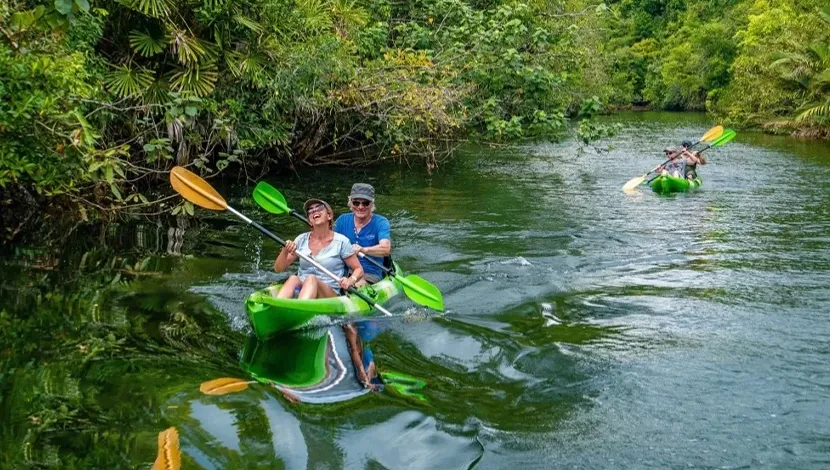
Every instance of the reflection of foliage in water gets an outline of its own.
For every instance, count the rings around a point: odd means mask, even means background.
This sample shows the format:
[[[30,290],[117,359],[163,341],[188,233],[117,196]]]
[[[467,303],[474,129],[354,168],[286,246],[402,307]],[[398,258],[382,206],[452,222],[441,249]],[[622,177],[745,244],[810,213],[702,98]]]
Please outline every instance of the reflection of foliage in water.
[[[129,452],[138,452],[142,457],[154,455],[155,435],[167,426],[159,412],[161,397],[187,385],[189,375],[199,375],[191,381],[198,383],[206,368],[232,367],[240,340],[226,327],[226,319],[200,297],[181,293],[159,281],[184,268],[185,258],[164,256],[144,248],[125,250],[101,244],[90,247],[91,236],[82,229],[68,240],[46,243],[35,248],[18,248],[9,256],[13,260],[0,275],[3,285],[0,295],[0,420],[0,448],[8,465],[61,465],[85,467],[120,467],[139,459]],[[163,243],[154,249],[167,251]]]

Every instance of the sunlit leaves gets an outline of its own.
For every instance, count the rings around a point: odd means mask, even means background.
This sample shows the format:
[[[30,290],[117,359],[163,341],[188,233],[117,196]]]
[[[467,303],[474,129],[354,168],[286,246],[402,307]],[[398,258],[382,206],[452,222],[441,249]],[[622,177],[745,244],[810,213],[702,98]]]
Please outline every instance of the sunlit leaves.
[[[163,51],[165,46],[165,38],[163,37],[156,38],[145,32],[134,30],[129,37],[130,45],[136,52],[145,57],[150,57]]]
[[[126,65],[121,65],[105,75],[104,81],[108,89],[120,97],[130,97],[142,94],[153,84],[154,78],[154,71],[139,67],[134,67]]]

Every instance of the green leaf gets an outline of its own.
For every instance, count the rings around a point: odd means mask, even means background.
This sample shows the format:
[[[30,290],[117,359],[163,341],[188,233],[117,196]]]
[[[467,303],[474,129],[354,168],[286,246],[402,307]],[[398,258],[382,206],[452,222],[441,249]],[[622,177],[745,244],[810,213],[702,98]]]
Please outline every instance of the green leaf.
[[[73,0],[55,0],[54,5],[56,10],[63,15],[68,15],[72,10],[74,4]]]
[[[129,97],[144,93],[153,85],[154,79],[154,71],[142,68],[131,68],[125,65],[118,67],[113,71],[106,74],[104,78],[104,82],[111,91],[120,97]]]
[[[181,69],[171,77],[171,82],[173,86],[177,91],[194,93],[199,96],[206,96],[212,92],[218,77],[218,72],[216,66],[211,63],[206,65],[195,65]]]
[[[184,210],[188,215],[193,216],[195,213],[194,207],[192,203],[188,201],[186,201],[184,205]]]
[[[115,184],[110,184],[110,187],[112,192],[115,196],[118,201],[122,201],[123,200],[121,192]]]
[[[75,5],[77,5],[80,10],[84,12],[88,12],[90,7],[88,0],[75,0]]]
[[[186,114],[191,117],[195,117],[198,113],[198,109],[196,107],[192,106],[186,106],[185,109],[185,114]]]
[[[114,181],[114,171],[112,166],[110,165],[105,168],[105,173],[104,177],[105,181],[109,183],[113,183]]]
[[[136,52],[145,57],[150,57],[163,51],[165,46],[165,37],[155,38],[149,34],[135,30],[130,33],[129,37],[130,45]]]
[[[11,17],[10,26],[11,30],[15,32],[19,32],[23,31],[27,29],[34,24],[35,20],[35,15],[33,11],[26,11],[22,12],[18,12],[14,13]]]
[[[153,152],[156,148],[156,146],[152,144],[145,144],[143,147],[144,151],[147,152]]]

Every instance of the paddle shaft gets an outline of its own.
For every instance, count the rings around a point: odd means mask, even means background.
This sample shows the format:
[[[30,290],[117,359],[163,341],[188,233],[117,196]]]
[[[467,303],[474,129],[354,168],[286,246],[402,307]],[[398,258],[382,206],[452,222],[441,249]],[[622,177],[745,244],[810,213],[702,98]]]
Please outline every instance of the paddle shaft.
[[[369,262],[383,271],[384,273],[389,274],[392,272],[392,269],[386,267],[359,251],[358,256],[365,260]],[[303,215],[292,209],[289,209],[289,214],[294,217],[302,221],[307,225],[310,225],[308,220]]]
[[[231,212],[246,222],[259,230],[264,234],[275,241],[282,246],[286,246],[286,242],[278,236],[268,230],[264,227],[233,208],[227,205],[227,210]],[[353,287],[349,287],[348,292],[356,295],[372,307],[377,309],[385,315],[392,316],[392,313],[372,300],[367,296]],[[340,278],[311,258],[298,251],[294,251],[298,256],[311,264],[335,281],[339,281]]]
[[[673,160],[673,159],[678,157],[681,154],[678,154],[657,167],[649,173],[649,174],[655,171],[659,168]],[[709,149],[713,147],[712,145],[708,145],[708,146],[704,148],[697,152],[697,154],[700,154]],[[650,183],[655,179],[658,177],[656,176],[652,178],[646,182],[646,184]],[[697,145],[697,143],[694,144]]]

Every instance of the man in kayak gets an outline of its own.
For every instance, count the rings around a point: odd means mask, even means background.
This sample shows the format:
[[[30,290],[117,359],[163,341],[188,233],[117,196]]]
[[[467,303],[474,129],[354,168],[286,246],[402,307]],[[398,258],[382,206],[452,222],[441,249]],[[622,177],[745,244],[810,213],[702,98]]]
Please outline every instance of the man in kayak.
[[[383,265],[384,257],[391,256],[391,231],[388,219],[375,213],[375,191],[372,185],[364,183],[355,183],[351,189],[348,204],[351,210],[351,214],[344,214],[338,217],[334,225],[334,231],[345,236],[352,244],[352,249],[358,256],[364,272],[363,278],[359,280],[356,286],[376,283],[383,278],[384,273],[382,269],[366,260],[360,254]]]
[[[665,156],[671,160],[665,164],[658,170],[661,174],[674,176],[679,178],[684,177],[689,180],[694,180],[697,176],[696,169],[698,164],[706,164],[707,162],[703,156],[698,152],[691,151],[692,142],[687,140],[683,142],[681,148],[668,147],[664,150]]]

